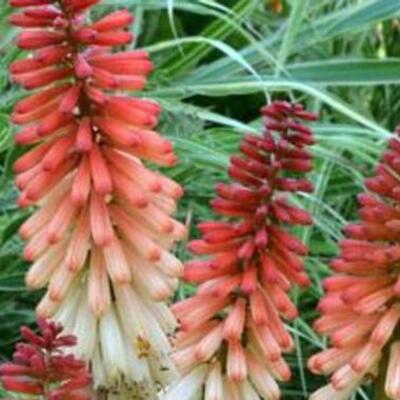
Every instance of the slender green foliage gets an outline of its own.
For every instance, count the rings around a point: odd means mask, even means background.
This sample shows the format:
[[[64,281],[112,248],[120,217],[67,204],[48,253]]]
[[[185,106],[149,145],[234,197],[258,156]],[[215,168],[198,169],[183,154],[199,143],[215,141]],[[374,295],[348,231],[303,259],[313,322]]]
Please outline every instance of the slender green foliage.
[[[186,188],[186,195],[181,204],[179,217],[191,224],[210,217],[208,202],[212,196],[214,181],[227,179],[225,171],[229,155],[235,152],[241,135],[246,131],[259,132],[258,110],[268,97],[297,99],[322,115],[321,122],[315,126],[318,143],[314,148],[316,169],[312,176],[316,189],[313,195],[304,196],[301,200],[312,212],[316,222],[314,227],[300,229],[300,233],[311,249],[306,265],[314,283],[309,290],[294,292],[294,298],[303,314],[290,328],[296,339],[298,352],[288,357],[294,372],[294,379],[284,387],[284,399],[303,399],[324,381],[312,375],[306,369],[306,359],[326,344],[312,331],[312,323],[316,316],[315,305],[322,292],[321,279],[329,274],[328,260],[337,253],[337,242],[342,236],[341,229],[346,222],[356,219],[355,195],[362,189],[363,177],[370,174],[379,157],[384,141],[400,119],[400,47],[399,8],[397,0],[325,0],[317,1],[285,0],[283,13],[275,14],[268,1],[230,0],[105,0],[94,11],[101,14],[110,9],[129,7],[137,17],[135,33],[138,37],[136,42],[150,50],[157,67],[147,90],[164,106],[161,130],[174,141],[181,163],[167,172]],[[21,256],[21,243],[17,234],[18,227],[30,210],[18,210],[15,204],[16,192],[13,186],[12,164],[21,150],[14,147],[9,116],[12,105],[21,97],[21,91],[8,80],[7,66],[22,55],[12,44],[16,32],[6,23],[10,10],[5,0],[0,0],[0,222],[0,359],[9,356],[14,343],[18,340],[18,326],[34,322],[33,310],[39,294],[25,292],[23,277],[27,267]],[[183,284],[176,296],[182,298],[192,293],[192,287]],[[373,391],[357,393],[357,399],[374,399]],[[184,260],[188,257],[183,244],[175,250]],[[192,227],[190,236],[195,238],[196,230]],[[7,397],[0,389],[0,397]]]

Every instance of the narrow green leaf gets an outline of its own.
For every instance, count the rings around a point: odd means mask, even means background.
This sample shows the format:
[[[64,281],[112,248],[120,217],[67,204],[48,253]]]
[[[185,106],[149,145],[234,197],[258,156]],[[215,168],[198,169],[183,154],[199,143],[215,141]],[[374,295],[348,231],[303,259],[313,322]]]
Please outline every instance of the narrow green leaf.
[[[303,18],[308,6],[309,0],[294,0],[293,5],[288,24],[282,43],[280,47],[277,59],[279,69],[276,71],[278,76],[282,67],[283,67],[290,52],[296,35],[300,29]]]

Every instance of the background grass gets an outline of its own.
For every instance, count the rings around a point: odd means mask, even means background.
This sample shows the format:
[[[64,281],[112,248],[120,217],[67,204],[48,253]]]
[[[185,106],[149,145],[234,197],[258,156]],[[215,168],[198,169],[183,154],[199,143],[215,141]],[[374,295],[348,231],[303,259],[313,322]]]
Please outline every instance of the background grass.
[[[200,220],[211,217],[208,202],[212,198],[214,182],[226,179],[226,167],[229,154],[236,151],[241,135],[247,131],[260,131],[258,109],[270,98],[288,98],[303,102],[310,109],[321,113],[321,121],[314,126],[318,141],[314,148],[316,168],[312,175],[317,191],[311,196],[307,195],[298,200],[312,210],[316,223],[313,228],[300,229],[298,233],[312,248],[306,264],[314,284],[308,291],[296,291],[292,294],[301,311],[301,317],[290,327],[297,341],[297,352],[288,358],[294,372],[293,381],[284,388],[284,399],[303,399],[324,381],[307,373],[306,362],[308,356],[324,346],[324,341],[312,332],[312,321],[316,318],[315,305],[322,292],[321,279],[330,273],[326,262],[335,255],[344,223],[357,219],[355,195],[363,189],[363,177],[371,173],[386,139],[399,121],[400,101],[400,22],[400,6],[398,0],[283,0],[283,12],[278,14],[272,8],[269,0],[104,0],[93,12],[99,15],[110,9],[128,6],[134,13],[137,21],[133,29],[137,39],[133,45],[148,48],[157,67],[151,78],[147,95],[157,99],[164,107],[160,131],[173,140],[181,161],[175,169],[165,171],[186,187],[186,195],[180,206],[180,218],[194,224]],[[29,211],[19,211],[15,205],[16,191],[13,186],[11,165],[21,150],[14,147],[9,117],[12,106],[23,93],[8,81],[7,67],[21,53],[12,45],[16,32],[6,22],[11,11],[5,0],[0,0],[0,343],[0,360],[9,356],[18,337],[18,326],[33,322],[33,307],[41,293],[29,293],[24,289],[23,277],[27,267],[21,257],[22,244],[15,232]],[[177,296],[182,298],[190,294],[194,288],[182,285]],[[184,260],[189,257],[182,243],[177,251]],[[357,398],[374,398],[367,391],[357,393]],[[191,237],[197,235],[193,227]]]

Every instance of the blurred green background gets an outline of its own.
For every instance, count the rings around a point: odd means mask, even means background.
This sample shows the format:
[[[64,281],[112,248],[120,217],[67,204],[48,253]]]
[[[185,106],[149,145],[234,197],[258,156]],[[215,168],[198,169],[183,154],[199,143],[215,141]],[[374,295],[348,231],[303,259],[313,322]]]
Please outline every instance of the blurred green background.
[[[319,142],[314,148],[316,169],[311,175],[317,189],[313,195],[305,195],[298,200],[311,210],[316,222],[313,228],[299,229],[298,233],[312,248],[306,264],[314,285],[307,291],[295,291],[293,295],[302,315],[290,328],[297,342],[297,352],[288,358],[294,372],[293,380],[284,387],[284,399],[303,399],[325,380],[308,374],[306,359],[326,343],[312,332],[312,323],[316,316],[315,306],[322,293],[321,279],[329,274],[327,261],[335,255],[344,224],[357,218],[355,195],[363,189],[363,177],[371,173],[387,138],[400,120],[400,40],[400,4],[398,0],[274,0],[104,0],[93,12],[99,15],[113,8],[129,7],[136,16],[134,46],[148,48],[156,65],[145,95],[157,99],[164,107],[160,131],[173,140],[180,158],[178,167],[164,171],[185,186],[186,194],[180,206],[179,218],[191,224],[191,238],[196,236],[195,222],[212,217],[208,204],[216,181],[227,179],[226,170],[229,154],[235,152],[242,134],[247,131],[259,132],[261,125],[258,110],[269,99],[285,98],[301,101],[310,109],[321,113],[321,121],[313,126]],[[34,321],[33,309],[41,293],[26,292],[23,279],[27,266],[22,259],[22,245],[16,231],[29,212],[18,210],[15,204],[17,193],[13,185],[12,163],[23,150],[15,148],[8,116],[14,103],[24,93],[9,81],[7,71],[9,64],[22,54],[13,46],[16,30],[8,26],[7,19],[12,11],[5,0],[0,0],[0,306],[0,362],[10,356],[21,324],[30,324]],[[192,287],[183,284],[176,297],[185,297],[194,291]],[[182,259],[189,258],[183,242],[177,250]],[[359,399],[373,399],[367,390],[356,394]]]

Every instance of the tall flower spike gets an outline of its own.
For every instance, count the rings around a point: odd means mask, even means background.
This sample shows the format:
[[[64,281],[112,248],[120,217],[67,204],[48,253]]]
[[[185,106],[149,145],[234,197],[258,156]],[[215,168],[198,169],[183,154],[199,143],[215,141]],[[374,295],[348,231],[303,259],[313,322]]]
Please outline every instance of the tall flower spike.
[[[171,217],[182,194],[182,188],[169,178],[147,168],[142,161],[170,167],[176,160],[171,143],[154,131],[161,107],[149,99],[123,96],[123,91],[141,91],[153,66],[146,51],[113,52],[113,47],[128,44],[133,36],[126,30],[133,18],[127,10],[116,11],[92,23],[88,16],[89,9],[98,0],[10,0],[12,6],[21,7],[23,11],[11,16],[12,24],[24,28],[17,40],[19,48],[33,52],[29,57],[12,63],[11,70],[13,80],[34,93],[16,104],[12,117],[13,123],[24,126],[16,135],[16,142],[32,147],[15,163],[16,183],[21,192],[18,202],[21,207],[35,206],[39,209],[21,226],[20,235],[28,241],[24,256],[33,264],[25,279],[30,288],[49,287],[38,309],[39,315],[57,319],[79,338],[79,353],[92,362],[95,386],[116,389],[118,399],[128,398],[149,399],[155,398],[160,385],[164,387],[176,374],[168,356],[170,349],[168,334],[176,328],[176,322],[164,302],[175,289],[183,266],[169,251],[175,242],[185,236],[185,227]]]
[[[310,215],[303,210],[292,205],[287,198],[288,193],[309,192],[313,190],[312,184],[305,179],[297,178],[295,174],[309,172],[312,168],[311,155],[305,148],[314,142],[311,130],[302,124],[301,120],[313,121],[317,118],[315,114],[305,111],[301,105],[278,101],[263,108],[262,113],[266,118],[264,136],[246,135],[240,145],[241,155],[231,156],[229,174],[233,182],[229,184],[217,184],[216,191],[218,196],[212,203],[213,210],[225,219],[200,223],[199,228],[202,234],[202,239],[192,241],[188,246],[192,253],[207,257],[187,263],[184,276],[186,281],[200,285],[195,295],[174,305],[173,310],[182,326],[177,336],[174,358],[183,376],[165,396],[164,400],[190,400],[198,392],[199,399],[210,400],[232,399],[236,400],[277,399],[281,396],[277,382],[290,380],[291,372],[282,355],[293,350],[294,344],[280,317],[290,320],[296,318],[298,311],[287,295],[293,283],[305,286],[310,282],[303,268],[302,257],[307,254],[307,247],[298,239],[286,230],[287,225],[312,223]]]
[[[389,148],[385,151],[373,177],[366,179],[365,184],[369,192],[359,195],[361,223],[349,224],[345,229],[346,237],[341,244],[341,254],[330,264],[335,274],[324,281],[326,293],[319,305],[319,311],[323,314],[314,325],[319,334],[329,335],[331,347],[313,356],[309,362],[310,369],[317,374],[332,375],[331,383],[312,395],[312,400],[332,400],[347,399],[361,384],[377,378],[377,394],[374,399],[398,399],[400,395],[399,363],[400,359],[398,333],[400,318],[400,303],[398,299],[400,292],[399,270],[400,252],[399,238],[400,216],[399,202],[400,198],[400,143],[398,131],[396,136],[390,139]]]
[[[41,399],[52,400],[89,400],[93,398],[89,386],[91,382],[91,377],[86,368],[86,363],[75,358],[72,354],[64,355],[64,348],[76,346],[76,337],[71,335],[62,335],[62,326],[51,321],[38,319],[38,323],[41,332],[37,334],[27,327],[21,327],[21,333],[26,342],[17,344],[13,357],[13,361],[0,365],[0,381],[5,389],[25,395],[36,396]]]

